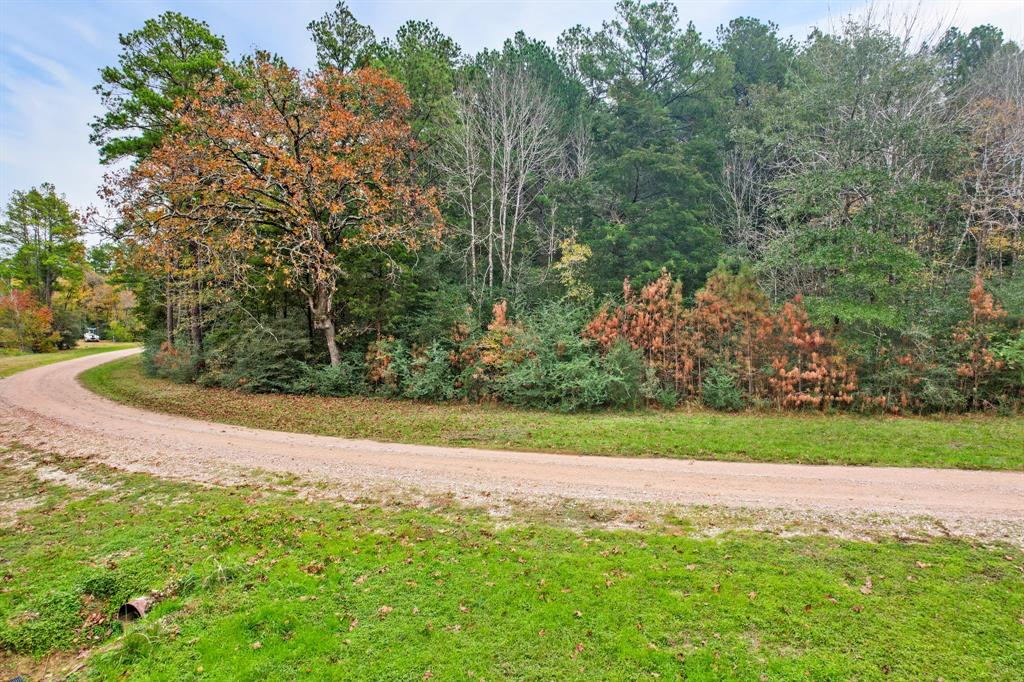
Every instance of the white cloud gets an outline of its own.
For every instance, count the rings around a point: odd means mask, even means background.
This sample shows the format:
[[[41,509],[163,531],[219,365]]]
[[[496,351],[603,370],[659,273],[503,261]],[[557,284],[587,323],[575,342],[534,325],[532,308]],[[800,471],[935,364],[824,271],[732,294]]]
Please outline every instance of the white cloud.
[[[1005,39],[1013,40],[1019,44],[1024,43],[1024,2],[1017,0],[870,0],[858,3],[821,4],[821,12],[816,16],[809,16],[807,22],[785,27],[787,32],[799,38],[805,38],[813,26],[828,32],[837,32],[847,18],[865,19],[870,15],[875,21],[891,25],[894,31],[900,32],[907,28],[916,42],[937,39],[948,27],[955,26],[966,32],[977,25],[990,24],[1002,29]]]
[[[96,191],[102,177],[102,170],[97,161],[97,152],[88,142],[88,123],[99,111],[98,103],[89,86],[73,78],[67,70],[52,61],[19,47],[13,47],[9,51],[45,71],[46,78],[37,77],[27,71],[14,69],[5,61],[1,70],[3,119],[0,125],[0,157],[2,161],[0,180],[0,196],[5,198],[15,189],[25,189],[43,182],[53,182],[68,198],[74,206],[82,208],[97,203]]]
[[[922,4],[920,9],[922,22],[925,26],[941,24],[958,27],[965,31],[982,24],[991,24],[1001,29],[1006,38],[1018,42],[1024,42],[1024,3],[1017,0],[933,0]],[[917,3],[903,2],[898,4],[908,11],[913,11]]]
[[[88,22],[79,20],[71,16],[65,15],[61,17],[62,22],[81,39],[94,48],[101,48],[103,45],[103,41],[98,31],[91,25]]]

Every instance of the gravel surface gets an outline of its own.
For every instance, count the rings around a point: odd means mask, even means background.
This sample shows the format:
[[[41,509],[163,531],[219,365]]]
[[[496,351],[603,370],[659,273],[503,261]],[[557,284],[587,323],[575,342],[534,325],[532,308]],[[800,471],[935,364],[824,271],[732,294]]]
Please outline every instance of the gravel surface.
[[[7,443],[20,443],[36,449],[86,457],[122,469],[216,484],[268,481],[267,472],[349,490],[387,486],[458,495],[466,499],[556,499],[600,503],[645,503],[761,510],[831,519],[838,517],[884,517],[891,527],[893,518],[928,519],[953,533],[1024,543],[1024,473],[915,468],[864,467],[747,463],[548,454],[384,443],[245,428],[144,411],[100,398],[80,385],[75,376],[91,367],[138,352],[132,349],[81,358],[25,371],[0,381],[0,432]]]

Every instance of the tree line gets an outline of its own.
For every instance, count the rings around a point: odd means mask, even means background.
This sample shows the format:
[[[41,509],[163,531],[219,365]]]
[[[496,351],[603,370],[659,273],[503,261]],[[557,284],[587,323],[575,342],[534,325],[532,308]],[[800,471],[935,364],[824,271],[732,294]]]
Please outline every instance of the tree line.
[[[122,37],[118,63],[102,70],[98,91],[106,111],[94,121],[92,139],[106,163],[130,162],[109,174],[103,192],[118,218],[105,228],[151,334],[149,366],[169,376],[250,390],[364,393],[437,400],[466,399],[565,409],[696,401],[715,407],[843,408],[905,412],[1019,409],[1024,385],[1024,274],[1019,266],[1024,206],[1024,56],[991,25],[924,34],[920,27],[893,17],[850,17],[834,33],[815,29],[802,41],[781,36],[773,23],[738,17],[707,38],[681,19],[674,3],[620,0],[614,17],[598,28],[571,27],[552,46],[519,33],[499,47],[469,55],[428,21],[409,21],[391,37],[378,37],[342,4],[309,25],[318,65],[304,72],[261,50],[231,60],[224,40],[203,22],[167,12]]]
[[[44,183],[26,191],[14,191],[6,206],[0,228],[0,352],[45,352],[74,347],[87,328],[93,328],[106,339],[129,341],[142,333],[142,327],[134,313],[136,302],[132,289],[122,286],[114,271],[113,246],[104,245],[87,248],[83,238],[88,218],[74,210],[52,184]]]

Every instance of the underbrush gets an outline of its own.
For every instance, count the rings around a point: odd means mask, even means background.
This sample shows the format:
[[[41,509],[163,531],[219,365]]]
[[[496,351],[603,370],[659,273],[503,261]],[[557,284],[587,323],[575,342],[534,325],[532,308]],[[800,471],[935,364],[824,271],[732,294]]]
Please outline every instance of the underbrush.
[[[215,318],[200,354],[186,345],[170,345],[157,336],[148,345],[146,368],[158,377],[250,392],[379,397],[500,404],[563,412],[699,405],[724,412],[751,409],[796,412],[850,412],[893,415],[980,412],[1019,414],[1024,400],[1024,333],[1019,316],[1008,315],[978,279],[970,290],[971,316],[947,321],[936,330],[881,334],[852,343],[835,328],[815,323],[800,296],[777,307],[760,291],[749,269],[734,271],[724,265],[710,274],[691,307],[686,307],[681,286],[667,273],[637,290],[626,280],[622,304],[587,305],[562,299],[536,305],[513,317],[506,300],[496,301],[486,321],[473,311],[436,310],[393,335],[378,331],[349,335],[340,361],[329,367],[321,343],[299,317],[269,319],[262,323],[236,312]]]
[[[571,412],[610,407],[632,409],[640,405],[644,369],[641,355],[624,343],[604,354],[594,344],[578,335],[585,321],[583,309],[554,305],[539,310],[517,325],[498,319],[473,339],[437,340],[422,346],[411,346],[401,339],[386,337],[370,342],[364,349],[346,352],[337,366],[326,365],[303,334],[283,324],[212,333],[208,338],[205,352],[197,356],[186,346],[171,345],[155,334],[147,344],[144,366],[149,374],[180,382],[235,389],[248,393],[277,393],[328,396],[369,396],[437,401],[501,402],[513,406]]]

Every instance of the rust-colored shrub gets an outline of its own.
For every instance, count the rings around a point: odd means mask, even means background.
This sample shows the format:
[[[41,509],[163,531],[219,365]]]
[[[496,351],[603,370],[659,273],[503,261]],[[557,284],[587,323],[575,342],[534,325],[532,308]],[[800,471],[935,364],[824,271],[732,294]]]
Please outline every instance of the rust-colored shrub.
[[[798,295],[794,300],[783,305],[775,319],[776,332],[771,340],[775,345],[771,365],[775,372],[770,381],[772,399],[781,407],[794,408],[811,407],[821,409],[833,406],[847,406],[852,403],[857,386],[856,375],[844,356],[822,332],[811,325]]]
[[[628,277],[623,282],[623,305],[602,308],[584,330],[584,336],[595,340],[603,350],[609,350],[619,338],[625,340],[635,349],[641,351],[648,366],[654,368],[665,382],[674,385],[678,391],[684,382],[687,369],[680,363],[686,359],[686,354],[681,346],[683,317],[682,288],[681,283],[673,282],[667,271],[663,270],[659,278],[643,287],[639,293],[635,292]]]
[[[168,341],[164,341],[160,345],[159,349],[153,355],[152,361],[153,365],[161,376],[175,376],[188,371],[191,363],[190,358],[180,350],[175,347]]]
[[[492,318],[485,333],[473,342],[465,346],[455,357],[457,367],[461,372],[458,387],[464,390],[467,397],[476,400],[496,400],[496,388],[498,382],[509,366],[522,361],[522,353],[514,348],[516,338],[523,333],[522,325],[508,320],[508,301],[499,301],[492,306]]]
[[[733,375],[749,401],[770,401],[782,408],[822,408],[850,405],[856,386],[856,374],[834,343],[810,324],[799,297],[775,310],[748,272],[732,273],[720,268],[709,276],[706,286],[696,294],[693,308],[684,307],[681,285],[664,270],[659,278],[636,293],[628,279],[624,282],[622,305],[602,308],[586,327],[583,335],[596,341],[605,351],[621,338],[643,353],[645,362],[665,386],[670,387],[683,399],[700,399],[705,373],[713,367]]]
[[[983,277],[977,275],[969,295],[971,307],[971,316],[956,326],[953,333],[953,340],[957,344],[961,358],[956,370],[960,390],[967,397],[971,407],[980,407],[979,390],[984,383],[1005,367],[1005,362],[994,354],[991,347],[992,338],[1007,315],[1005,311],[985,289]]]
[[[390,336],[376,339],[368,345],[365,357],[367,385],[375,391],[389,395],[398,395],[408,374],[411,357],[405,343]]]

